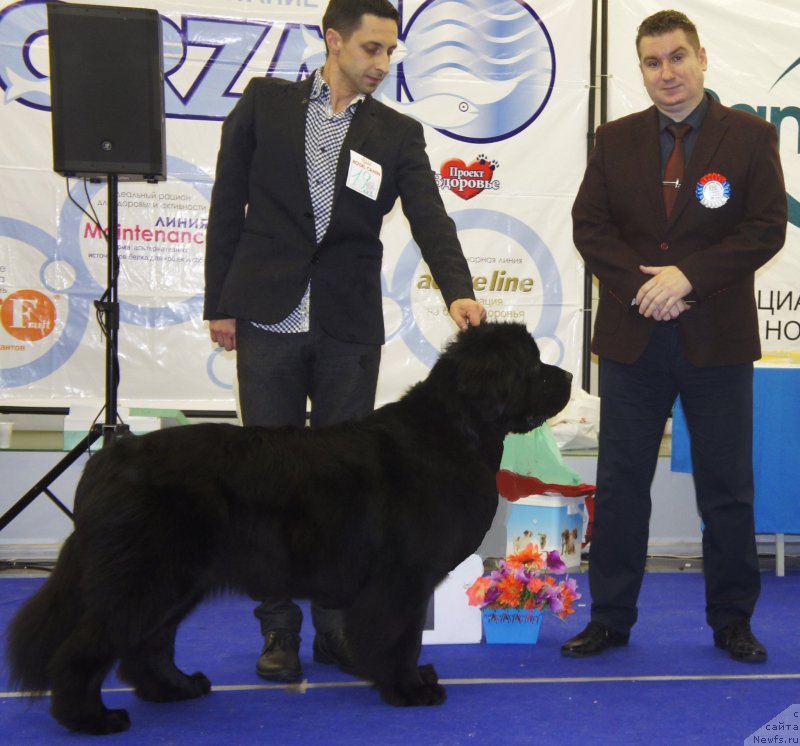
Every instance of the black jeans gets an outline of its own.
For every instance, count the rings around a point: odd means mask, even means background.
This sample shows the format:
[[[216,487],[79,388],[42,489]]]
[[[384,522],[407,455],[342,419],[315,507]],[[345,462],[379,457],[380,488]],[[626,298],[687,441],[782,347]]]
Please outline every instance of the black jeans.
[[[706,597],[706,620],[713,629],[719,629],[733,620],[751,617],[761,587],[754,530],[752,448],[752,364],[709,367],[693,366],[683,352],[678,324],[660,323],[643,355],[634,364],[623,364],[605,359],[600,360],[601,411],[595,516],[589,562],[589,578],[592,601],[592,619],[626,633],[638,618],[636,605],[645,569],[651,507],[651,489],[664,427],[678,393],[681,397],[690,433],[697,504],[703,524],[702,535]]]
[[[381,355],[381,346],[343,342],[329,336],[313,322],[310,332],[294,334],[281,334],[258,329],[248,322],[239,320],[237,324],[237,367],[240,407],[243,424],[273,427],[288,425],[305,426],[308,400],[311,404],[310,427],[320,427],[364,416],[373,410]],[[302,611],[290,598],[264,598],[254,612],[260,623],[263,634],[276,629],[288,629],[299,634],[302,623]],[[312,620],[317,631],[323,633],[340,628],[342,624],[342,611],[312,604]]]

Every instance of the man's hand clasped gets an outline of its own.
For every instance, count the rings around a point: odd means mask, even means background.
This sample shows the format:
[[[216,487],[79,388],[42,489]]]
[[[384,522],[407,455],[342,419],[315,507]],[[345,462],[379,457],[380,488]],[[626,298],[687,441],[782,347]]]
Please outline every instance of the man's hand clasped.
[[[652,277],[643,284],[636,295],[635,302],[641,315],[647,318],[652,318],[657,321],[667,321],[675,319],[682,313],[691,309],[691,304],[684,299],[692,291],[692,285],[680,269],[675,266],[654,267],[650,266],[639,266],[640,271]]]

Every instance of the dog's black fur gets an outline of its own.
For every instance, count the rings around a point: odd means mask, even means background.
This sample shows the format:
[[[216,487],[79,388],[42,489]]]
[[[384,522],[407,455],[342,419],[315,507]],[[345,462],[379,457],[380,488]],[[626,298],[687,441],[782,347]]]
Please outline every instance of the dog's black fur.
[[[432,666],[417,665],[427,604],[437,584],[481,543],[497,508],[496,474],[506,433],[528,431],[562,410],[569,398],[571,374],[541,362],[536,344],[522,324],[486,324],[461,332],[436,362],[427,379],[413,386],[399,401],[385,406],[361,420],[318,430],[199,424],[117,439],[89,459],[76,491],[74,533],[66,540],[52,575],[12,620],[6,644],[12,684],[36,694],[52,689],[52,715],[70,730],[103,735],[129,728],[127,711],[106,709],[101,700],[101,683],[117,660],[120,674],[144,701],[174,701],[207,695],[211,683],[202,673],[184,674],[174,664],[174,639],[179,623],[207,594],[230,588],[257,597],[305,597],[346,609],[346,635],[362,675],[372,681],[386,702],[397,705],[429,705],[444,702],[445,693]]]

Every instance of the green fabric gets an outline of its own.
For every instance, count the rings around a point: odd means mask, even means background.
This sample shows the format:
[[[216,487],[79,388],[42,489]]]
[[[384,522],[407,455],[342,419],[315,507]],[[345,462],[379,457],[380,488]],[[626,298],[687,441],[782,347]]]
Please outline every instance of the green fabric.
[[[504,442],[504,451],[500,468],[521,475],[535,477],[541,481],[549,484],[576,485],[582,483],[579,474],[563,463],[561,454],[549,425],[545,424],[528,433],[507,435]]]

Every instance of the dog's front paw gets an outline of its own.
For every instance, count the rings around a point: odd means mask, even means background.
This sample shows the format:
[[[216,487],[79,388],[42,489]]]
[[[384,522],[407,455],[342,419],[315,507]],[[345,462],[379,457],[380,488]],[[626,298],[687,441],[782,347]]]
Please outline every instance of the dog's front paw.
[[[431,664],[424,664],[417,667],[421,679],[424,684],[433,685],[438,683],[438,675],[433,665]]]
[[[188,677],[191,681],[196,692],[195,697],[207,696],[211,690],[211,683],[207,676],[201,672],[195,672]]]
[[[419,687],[416,687],[407,692],[407,706],[423,706],[442,705],[446,700],[447,696],[445,688],[437,683],[426,683]]]
[[[424,666],[420,668],[421,681],[411,685],[397,686],[380,691],[384,701],[395,706],[430,706],[443,704],[447,697],[445,688],[438,684],[438,677],[432,666]]]

